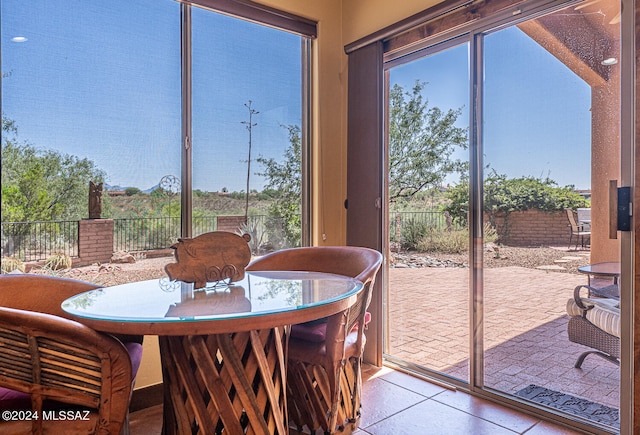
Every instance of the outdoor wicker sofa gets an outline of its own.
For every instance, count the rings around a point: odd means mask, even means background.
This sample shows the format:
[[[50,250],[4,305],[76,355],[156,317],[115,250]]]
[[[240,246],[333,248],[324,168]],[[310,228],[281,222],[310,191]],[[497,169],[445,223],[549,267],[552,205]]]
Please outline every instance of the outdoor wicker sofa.
[[[603,289],[598,289],[585,285],[579,285],[574,290],[574,297],[568,300],[566,310],[570,317],[568,325],[569,341],[587,346],[595,350],[586,351],[581,354],[575,364],[575,368],[580,368],[586,357],[590,354],[595,354],[619,366],[620,350],[620,316],[619,299],[616,295],[618,287],[610,286]],[[588,297],[580,297],[581,289],[587,289],[589,292]]]

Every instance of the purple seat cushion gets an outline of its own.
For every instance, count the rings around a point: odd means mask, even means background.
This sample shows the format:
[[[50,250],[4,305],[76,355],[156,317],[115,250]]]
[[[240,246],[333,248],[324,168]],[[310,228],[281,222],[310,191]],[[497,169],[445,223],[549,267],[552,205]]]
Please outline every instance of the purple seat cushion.
[[[318,343],[325,341],[326,337],[326,319],[322,319],[322,322],[316,321],[292,325],[290,334],[292,338]],[[371,312],[365,312],[365,328],[371,320]],[[354,330],[358,328],[358,325],[354,325]]]
[[[9,410],[31,409],[31,402],[29,394],[20,392],[6,388],[0,386],[0,411]]]
[[[324,323],[306,324],[308,323],[300,324],[296,324],[292,325],[290,334],[292,338],[303,340],[316,343],[323,342],[326,337],[326,327],[327,325],[325,321]]]
[[[126,342],[128,343],[123,343],[128,353],[131,360],[132,366],[132,378],[135,379],[141,362],[142,356],[142,352],[143,348],[142,344],[135,342]]]

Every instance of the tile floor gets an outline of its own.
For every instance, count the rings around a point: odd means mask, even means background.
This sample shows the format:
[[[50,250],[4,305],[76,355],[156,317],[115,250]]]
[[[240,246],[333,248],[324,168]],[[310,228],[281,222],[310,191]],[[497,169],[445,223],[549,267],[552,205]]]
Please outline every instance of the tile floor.
[[[361,423],[356,435],[511,435],[519,434],[534,435],[568,435],[580,433],[479,398],[460,392],[452,391],[403,373],[386,368],[380,369],[368,368],[364,371],[363,404]],[[160,434],[162,425],[161,420],[162,407],[159,405],[132,413],[130,420],[131,435],[149,435]]]
[[[360,427],[356,435],[444,435],[495,435],[521,434],[534,435],[565,435],[581,433],[528,415],[474,396],[458,391],[453,391],[394,370],[384,368],[380,370],[370,369],[365,371],[366,380],[363,387],[362,400],[363,406]]]

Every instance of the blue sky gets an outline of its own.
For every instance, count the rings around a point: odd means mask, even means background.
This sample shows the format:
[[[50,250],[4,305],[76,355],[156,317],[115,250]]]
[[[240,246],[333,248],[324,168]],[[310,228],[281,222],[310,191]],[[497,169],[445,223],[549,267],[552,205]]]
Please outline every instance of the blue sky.
[[[590,189],[591,132],[590,87],[559,61],[518,29],[512,27],[489,35],[485,38],[484,91],[483,121],[484,165],[510,177],[532,176],[537,177],[549,177],[562,186],[571,185],[584,189]],[[442,109],[463,108],[463,114],[458,121],[459,126],[466,127],[469,123],[469,59],[468,46],[464,44],[396,68],[391,70],[391,81],[409,89],[417,79],[428,82],[425,92],[431,105]],[[463,159],[468,159],[468,152],[456,154]]]
[[[3,113],[17,122],[20,140],[92,160],[108,174],[108,184],[144,188],[157,184],[163,175],[180,175],[181,100],[180,69],[180,4],[171,0],[122,0],[106,2],[93,0],[2,0],[2,72],[11,74],[3,80]],[[193,113],[194,187],[203,190],[244,190],[246,186],[246,163],[248,151],[248,132],[242,122],[248,120],[247,102],[251,100],[258,113],[254,119],[252,160],[260,155],[280,160],[288,144],[288,132],[281,126],[301,123],[301,37],[195,8],[193,12]],[[251,188],[262,189],[262,180],[253,174]],[[14,36],[27,37],[27,42],[12,42]],[[252,162],[253,172],[261,170],[257,162]]]
[[[42,148],[53,148],[65,153],[89,158],[108,174],[108,184],[149,188],[166,175],[180,175],[180,73],[179,4],[171,0],[120,0],[107,2],[95,0],[2,0],[2,72],[9,75],[2,80],[3,114],[17,122],[20,139]],[[254,119],[252,158],[262,155],[280,160],[288,143],[285,125],[300,124],[300,37],[194,8],[193,17],[193,108],[194,188],[206,190],[245,190],[248,133],[242,122],[248,120],[248,100],[259,113]],[[485,75],[485,164],[510,176],[549,176],[560,184],[586,188],[590,187],[590,89],[577,76],[517,29],[512,28],[487,36]],[[458,123],[468,125],[468,47],[460,46],[392,70],[391,80],[410,90],[416,79],[429,82],[425,90],[431,104],[444,109],[463,107],[465,113]],[[253,174],[251,188],[261,189],[263,181]],[[27,37],[27,42],[12,42],[14,36]],[[261,170],[257,162],[252,162],[252,173]]]

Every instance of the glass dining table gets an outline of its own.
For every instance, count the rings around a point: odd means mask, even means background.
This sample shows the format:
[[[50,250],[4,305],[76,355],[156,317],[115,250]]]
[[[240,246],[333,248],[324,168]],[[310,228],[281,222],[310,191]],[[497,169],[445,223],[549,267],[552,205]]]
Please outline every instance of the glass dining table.
[[[72,297],[63,302],[62,308],[79,322],[103,332],[121,334],[158,335],[163,377],[163,434],[193,434],[228,433],[287,434],[286,405],[286,353],[289,325],[318,319],[340,313],[353,305],[363,286],[361,282],[344,276],[323,273],[290,271],[247,271],[243,280],[226,285],[212,285],[203,289],[194,289],[192,284],[163,278],[96,289]]]

